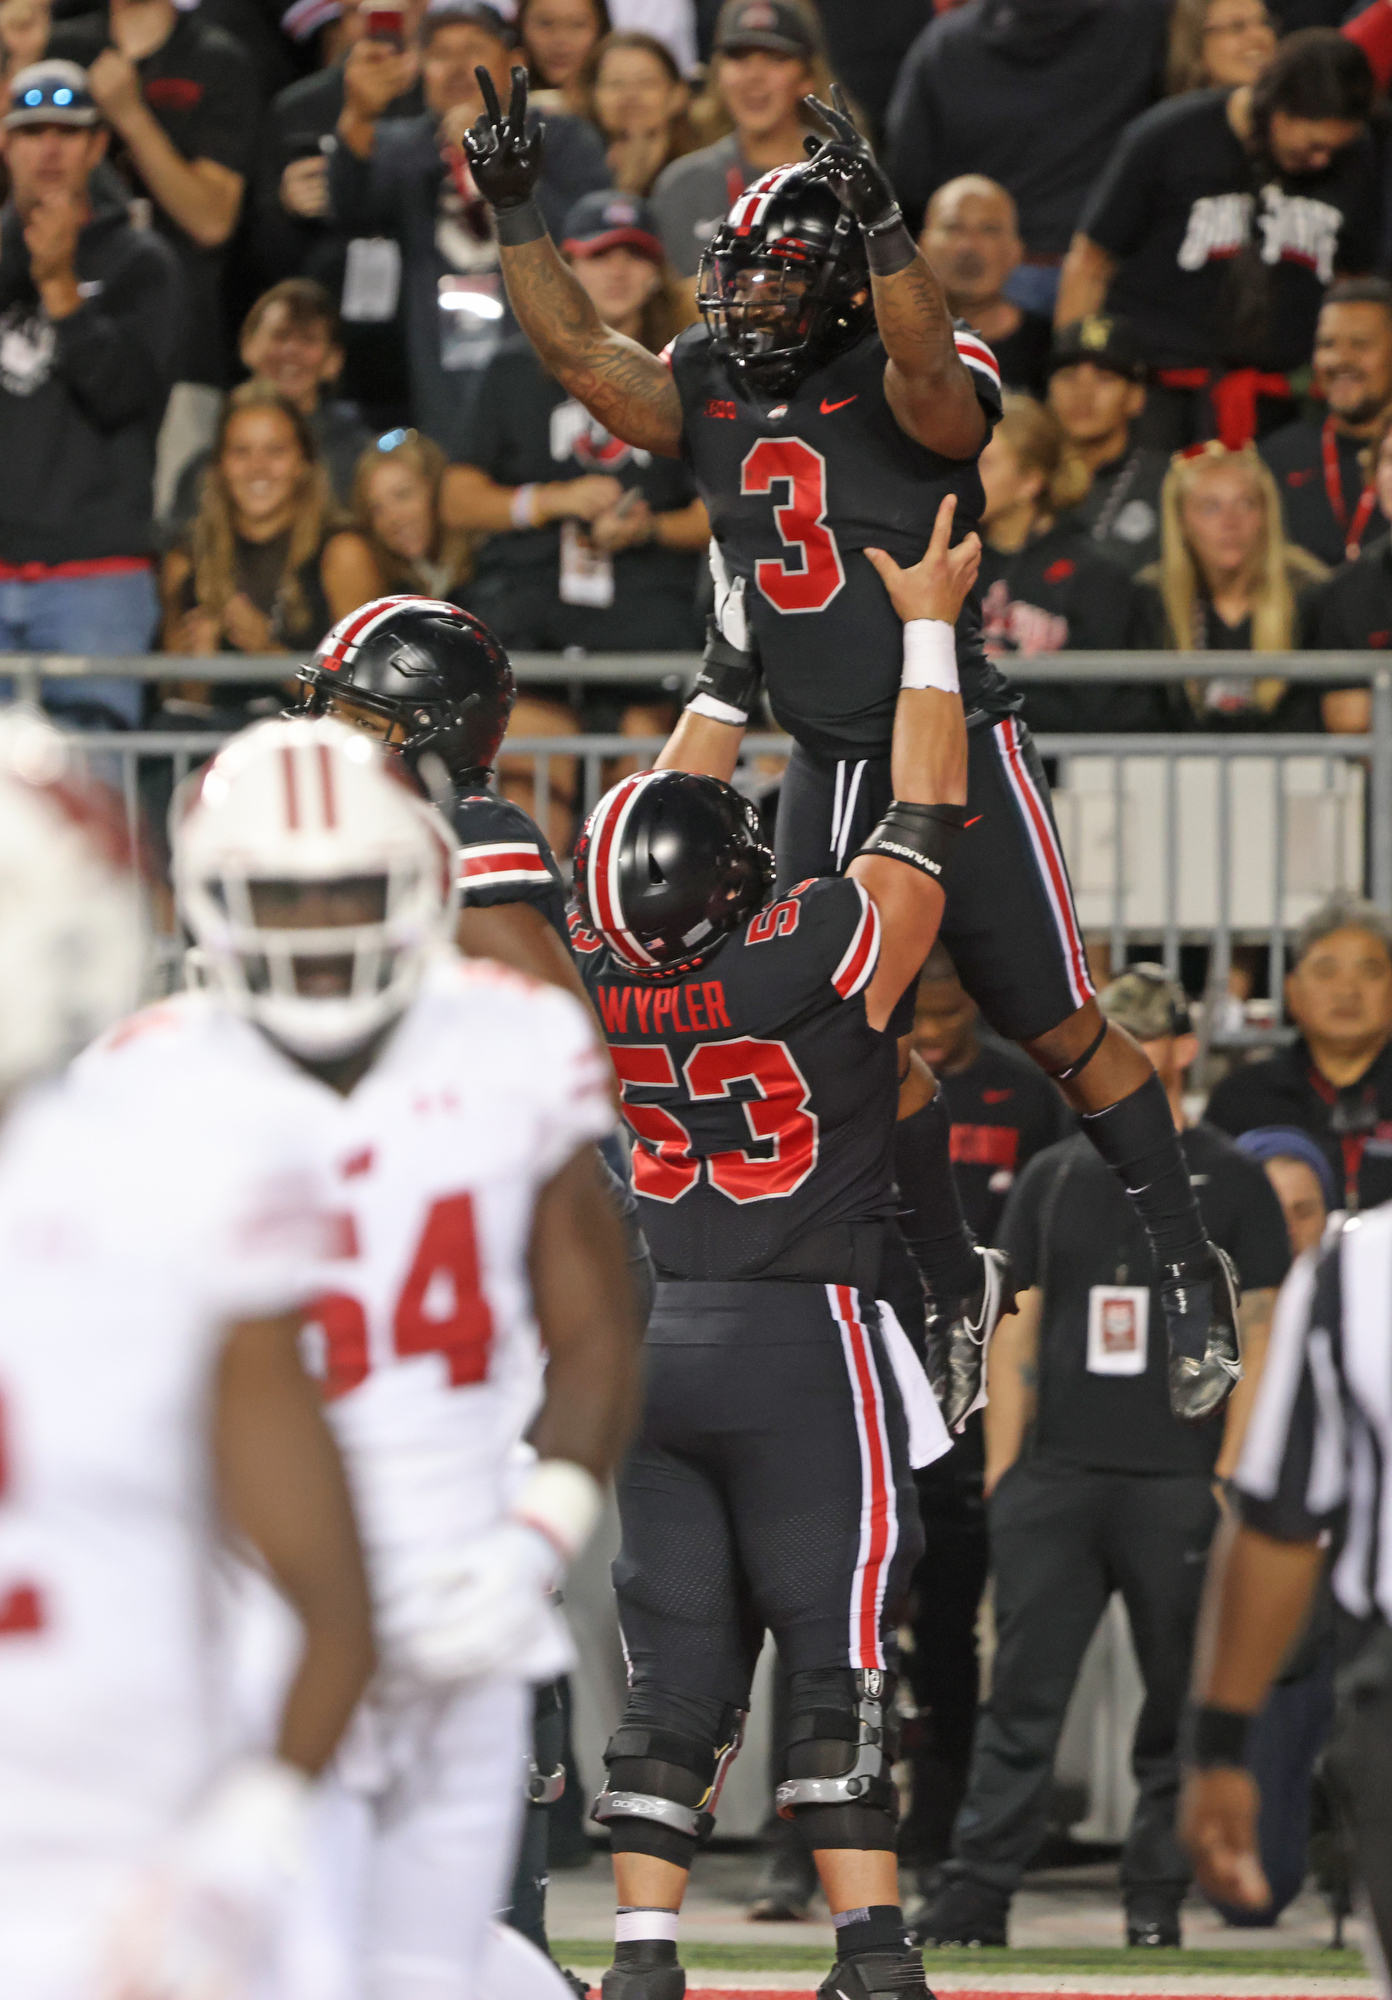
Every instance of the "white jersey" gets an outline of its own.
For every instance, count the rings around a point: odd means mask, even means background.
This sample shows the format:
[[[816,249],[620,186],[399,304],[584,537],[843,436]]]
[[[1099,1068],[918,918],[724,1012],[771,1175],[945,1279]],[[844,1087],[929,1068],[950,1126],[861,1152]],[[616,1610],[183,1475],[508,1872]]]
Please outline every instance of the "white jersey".
[[[58,1082],[28,1094],[0,1127],[0,1991],[28,1990],[4,1971],[25,1911],[27,1871],[59,1859],[138,1866],[208,1785],[228,1751],[208,1586],[215,1539],[207,1442],[213,1373],[228,1324],[300,1306],[312,1290],[313,1159],[270,1098],[224,1071],[222,1078],[166,1056],[188,1040],[180,1004],[139,1015]],[[79,1932],[85,1911],[73,1909],[68,1930]]]

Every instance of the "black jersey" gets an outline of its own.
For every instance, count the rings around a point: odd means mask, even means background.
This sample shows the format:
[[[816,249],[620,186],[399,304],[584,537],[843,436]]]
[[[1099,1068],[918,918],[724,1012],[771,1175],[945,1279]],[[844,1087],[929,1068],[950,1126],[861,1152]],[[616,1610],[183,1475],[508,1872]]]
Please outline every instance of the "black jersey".
[[[856,1224],[873,1225],[873,1239],[894,1209],[891,1160],[898,1083],[895,1040],[869,1027],[862,995],[879,957],[879,914],[859,882],[819,877],[756,914],[693,971],[668,978],[642,977],[619,963],[576,913],[571,916],[572,949],[605,1029],[633,1138],[633,1175],[643,1228],[660,1273],[676,1278],[718,1280],[793,1274],[850,1282],[844,1265]]]
[[[902,565],[917,564],[926,549],[940,502],[950,492],[959,496],[954,541],[977,526],[984,502],[976,460],[952,461],[925,449],[903,433],[883,390],[886,350],[874,329],[847,352],[807,375],[785,399],[764,392],[712,350],[708,331],[698,324],[682,333],[667,351],[684,412],[683,444],[729,573],[749,580],[746,599],[775,716],[808,751],[824,757],[889,754],[902,668],[902,625],[863,550],[881,546]],[[962,695],[969,717],[1010,713],[1019,698],[982,649],[980,601],[973,590],[957,623],[957,648]],[[968,366],[990,425],[1001,416],[999,370],[989,347],[962,325],[957,349]]]
[[[449,814],[460,843],[460,878],[463,904],[486,907],[525,902],[537,909],[567,943],[566,890],[555,856],[540,828],[523,809],[484,788],[456,794]]]

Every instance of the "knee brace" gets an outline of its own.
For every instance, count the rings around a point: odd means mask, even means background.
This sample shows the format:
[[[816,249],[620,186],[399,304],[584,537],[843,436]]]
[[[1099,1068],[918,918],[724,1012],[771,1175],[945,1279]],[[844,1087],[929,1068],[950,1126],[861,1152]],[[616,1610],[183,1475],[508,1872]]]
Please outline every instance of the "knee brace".
[[[613,1851],[647,1853],[689,1869],[697,1848],[711,1836],[721,1786],[742,1742],[745,1712],[721,1707],[713,1740],[648,1719],[624,1719],[603,1753],[609,1779],[590,1812],[594,1822],[610,1826]]]
[[[776,1788],[775,1801],[780,1817],[795,1818],[814,1848],[893,1850],[898,1798],[891,1774],[898,1739],[892,1700],[896,1677],[879,1670],[829,1669],[791,1673],[786,1780]]]

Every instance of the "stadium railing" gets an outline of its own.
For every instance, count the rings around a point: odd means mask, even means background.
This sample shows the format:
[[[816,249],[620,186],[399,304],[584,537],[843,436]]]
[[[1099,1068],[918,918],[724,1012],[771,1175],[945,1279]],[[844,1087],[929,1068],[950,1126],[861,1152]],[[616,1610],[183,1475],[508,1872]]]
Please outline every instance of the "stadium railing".
[[[1054,785],[1055,811],[1085,936],[1110,943],[1113,964],[1123,961],[1128,945],[1148,945],[1176,973],[1183,943],[1209,946],[1209,993],[1225,994],[1235,948],[1266,950],[1272,1019],[1254,1028],[1210,1014],[1208,1033],[1229,1045],[1278,1037],[1286,937],[1332,889],[1359,887],[1392,912],[1392,656],[1371,652],[1262,654],[1139,652],[1012,656],[1006,665],[1017,682],[1244,681],[1274,677],[1323,688],[1367,685],[1371,693],[1371,726],[1361,735],[1220,732],[1041,735],[1037,740]],[[224,739],[211,717],[192,727],[166,712],[155,729],[73,732],[81,754],[122,789],[133,830],[141,820],[156,836],[172,788]],[[18,699],[41,700],[45,684],[93,674],[161,683],[286,683],[295,666],[286,656],[93,657],[0,654],[0,682]],[[588,689],[661,688],[679,696],[697,669],[696,655],[528,655],[513,660],[522,687],[544,684],[579,705]],[[510,769],[530,764],[532,799],[548,799],[558,762],[575,760],[575,824],[596,800],[619,758],[652,760],[662,739],[586,733],[508,738]],[[742,782],[756,795],[773,789],[790,744],[786,735],[763,732],[745,738]]]

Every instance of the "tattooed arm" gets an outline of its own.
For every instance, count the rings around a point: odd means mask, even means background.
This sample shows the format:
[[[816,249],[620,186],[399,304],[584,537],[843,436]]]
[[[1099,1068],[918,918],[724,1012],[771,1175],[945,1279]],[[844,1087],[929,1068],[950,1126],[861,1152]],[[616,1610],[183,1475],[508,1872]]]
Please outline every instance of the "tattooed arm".
[[[967,368],[957,355],[951,318],[942,288],[906,230],[892,188],[851,120],[836,86],[831,106],[809,97],[803,103],[831,135],[814,154],[814,161],[858,221],[866,243],[875,316],[888,356],[885,378],[886,396],[900,428],[927,448],[952,459],[974,458],[984,439],[987,424]]]
[[[513,310],[546,369],[615,436],[634,446],[669,458],[680,455],[683,420],[680,400],[669,366],[634,341],[608,328],[547,234],[523,245],[500,245],[503,272]]]

